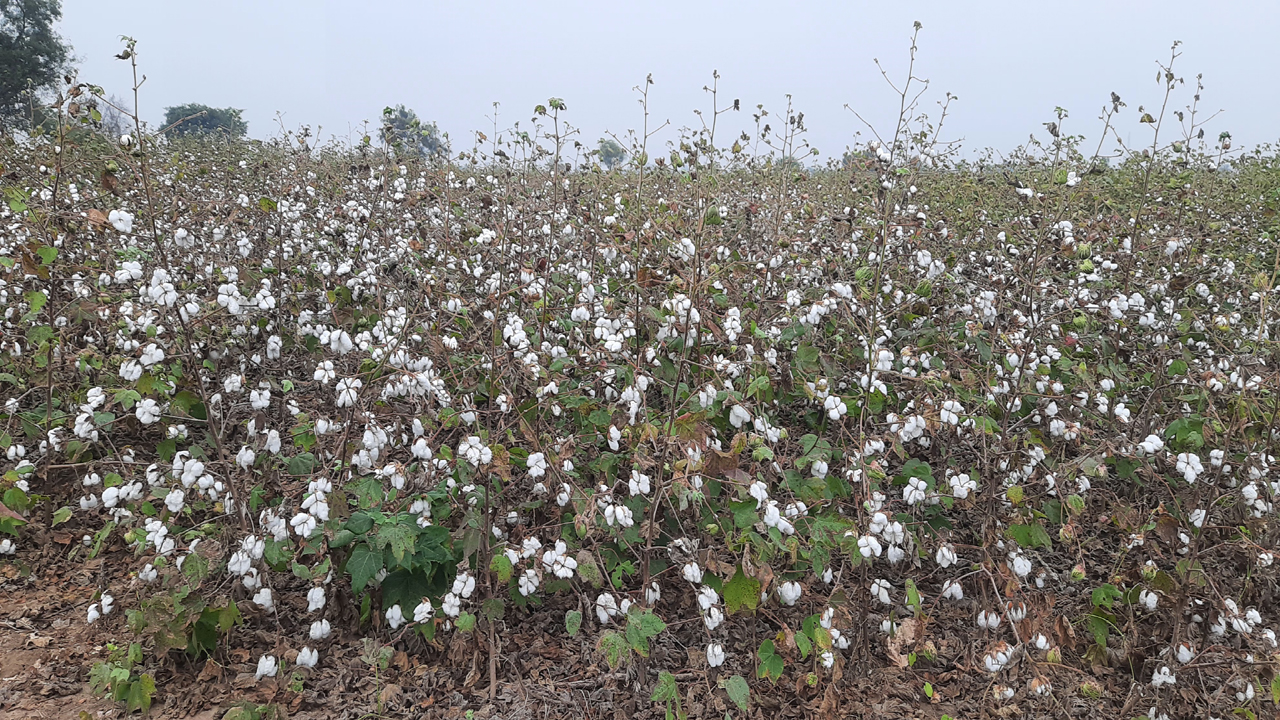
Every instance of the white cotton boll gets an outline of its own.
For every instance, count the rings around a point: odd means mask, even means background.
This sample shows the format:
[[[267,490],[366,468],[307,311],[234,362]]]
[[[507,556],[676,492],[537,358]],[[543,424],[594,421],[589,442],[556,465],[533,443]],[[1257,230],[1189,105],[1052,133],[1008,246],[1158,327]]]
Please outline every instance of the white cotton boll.
[[[336,388],[336,407],[340,408],[354,406],[358,397],[359,389],[363,386],[363,382],[358,378],[344,378],[338,381]]]
[[[739,429],[746,423],[751,422],[751,414],[741,405],[734,405],[731,410],[729,419],[731,424],[735,429]]]
[[[259,681],[264,677],[275,677],[278,669],[276,656],[272,655],[264,655],[259,658],[255,675],[255,681]]]
[[[538,452],[530,454],[526,461],[527,468],[530,476],[536,478],[544,476],[548,467],[544,453]]]
[[[1009,662],[1012,656],[1012,650],[1007,643],[1001,642],[992,648],[984,657],[984,666],[988,672],[995,673],[999,672],[1005,668]]]
[[[434,608],[429,598],[424,597],[420,603],[415,607],[413,617],[415,623],[423,623],[428,621],[434,614]]]
[[[757,510],[769,500],[769,494],[767,486],[762,481],[756,480],[749,488],[749,494],[757,500]]]
[[[699,589],[697,600],[700,607],[704,612],[717,603],[719,599],[718,595],[714,589],[708,586],[704,585]]]
[[[474,592],[476,585],[476,578],[469,573],[464,573],[455,578],[452,588],[452,592],[463,598],[469,598]]]
[[[1012,623],[1020,623],[1026,616],[1027,612],[1027,608],[1026,604],[1020,601],[1016,602],[1012,601],[1006,601],[1005,608],[1006,618]]]
[[[274,601],[272,592],[270,588],[262,588],[252,598],[253,602],[262,607],[265,611],[270,612],[274,609]]]
[[[304,646],[297,656],[296,663],[299,667],[313,667],[317,664],[319,656],[317,650]]]
[[[1169,666],[1160,666],[1153,674],[1151,684],[1153,688],[1158,689],[1164,685],[1172,685],[1176,683],[1176,675],[1170,671]]]
[[[1158,604],[1158,596],[1149,590],[1143,589],[1140,593],[1138,599],[1138,604],[1143,607],[1149,612],[1154,611]]]
[[[145,425],[150,425],[160,420],[161,416],[161,409],[158,403],[153,399],[149,398],[145,398],[135,406],[135,415],[140,422]]]
[[[1147,455],[1154,454],[1164,448],[1164,442],[1158,435],[1150,434],[1138,445],[1138,449]]]
[[[944,599],[958,600],[963,599],[964,595],[962,585],[958,581],[952,580],[948,580],[944,583],[941,595]]]
[[[313,612],[321,609],[325,606],[326,598],[324,590],[320,587],[313,587],[308,591],[307,596],[308,605],[307,612]]]
[[[711,607],[704,617],[704,624],[709,631],[713,631],[724,621],[724,616],[719,607]]]
[[[927,486],[923,479],[913,477],[909,479],[907,486],[903,490],[903,498],[908,506],[917,504],[923,502],[926,496]]]
[[[713,668],[721,666],[725,660],[725,652],[721,643],[711,643],[707,645],[706,656],[708,665]]]
[[[391,629],[395,630],[405,623],[405,619],[403,613],[399,604],[395,604],[385,612],[385,617]]]
[[[1181,664],[1188,664],[1194,657],[1195,653],[1192,645],[1188,642],[1185,641],[1178,644],[1175,653],[1177,661]]]
[[[618,614],[618,608],[616,600],[612,594],[606,592],[601,594],[596,598],[595,609],[598,619],[601,624],[607,624],[611,618]]]
[[[1032,561],[1020,553],[1015,552],[1009,554],[1009,560],[1010,566],[1020,578],[1024,578],[1030,573],[1033,568]]]
[[[689,562],[683,566],[682,575],[687,581],[693,584],[701,584],[704,573],[696,562]]]
[[[180,489],[172,489],[165,497],[165,505],[171,513],[180,513],[184,506],[184,491]]]
[[[802,594],[802,588],[798,582],[790,581],[780,585],[778,589],[778,595],[783,604],[788,606],[792,606],[798,601]]]
[[[972,480],[968,474],[960,474],[950,479],[950,484],[953,496],[962,500],[967,498],[971,492],[976,491],[977,487],[976,481]]]
[[[271,393],[269,388],[261,388],[250,391],[250,401],[251,405],[254,410],[266,410],[270,405]]]
[[[1032,637],[1032,643],[1039,651],[1046,651],[1050,649],[1051,644],[1047,636],[1041,633],[1038,633]]]
[[[882,546],[875,536],[867,534],[860,537],[858,543],[859,552],[864,558],[879,557],[882,552]]]
[[[253,464],[256,458],[254,451],[249,446],[243,446],[238,452],[236,456],[236,463],[242,470],[248,470]]]
[[[330,637],[331,633],[331,627],[328,619],[322,619],[313,622],[310,627],[309,635],[312,640],[318,641]]]
[[[870,586],[870,591],[871,595],[884,605],[891,605],[892,601],[890,593],[890,585],[888,581],[884,579],[875,579]]]
[[[633,497],[639,495],[647,495],[651,490],[651,485],[649,476],[641,473],[637,470],[633,469],[628,483],[630,495]]]
[[[996,630],[1001,623],[1001,618],[999,614],[993,611],[981,610],[977,617],[977,624],[980,629],[991,630]]]
[[[655,605],[661,598],[661,590],[657,581],[655,579],[645,591],[645,600],[647,605]]]
[[[940,546],[935,556],[936,561],[942,568],[947,568],[954,564],[958,561],[958,557],[954,547],[949,544]]]
[[[98,603],[92,603],[87,610],[87,623],[91,624],[97,621],[101,616]]]

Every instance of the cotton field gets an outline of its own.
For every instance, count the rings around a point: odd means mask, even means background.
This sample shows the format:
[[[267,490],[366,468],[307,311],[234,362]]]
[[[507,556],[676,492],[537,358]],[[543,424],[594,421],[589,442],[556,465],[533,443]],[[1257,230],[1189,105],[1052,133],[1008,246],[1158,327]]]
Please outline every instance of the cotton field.
[[[0,148],[5,204],[0,210],[0,422],[3,576],[8,598],[57,588],[59,600],[44,612],[73,619],[107,688],[131,708],[232,682],[242,696],[307,712],[334,702],[350,669],[446,706],[503,708],[529,646],[561,659],[537,680],[551,694],[588,679],[635,695],[641,709],[799,715],[874,682],[963,718],[1015,711],[1051,717],[1083,703],[1110,713],[1274,714],[1277,664],[1277,331],[1277,169],[1271,155],[1241,156],[1229,172],[1202,156],[1133,158],[1104,167],[1069,151],[983,167],[907,142],[872,147],[858,164],[820,169],[674,144],[664,164],[607,171],[590,162],[547,165],[511,132],[491,152],[431,165],[382,147],[310,148],[287,136],[271,143],[162,142],[151,136],[85,141],[41,136]],[[369,686],[341,713],[354,718],[388,701]]]

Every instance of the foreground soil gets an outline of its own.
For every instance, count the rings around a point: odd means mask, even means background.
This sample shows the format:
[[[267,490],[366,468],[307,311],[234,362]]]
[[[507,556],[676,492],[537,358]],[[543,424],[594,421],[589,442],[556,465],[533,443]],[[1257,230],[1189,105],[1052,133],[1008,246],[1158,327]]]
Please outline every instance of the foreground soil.
[[[245,624],[234,630],[211,660],[191,662],[177,653],[158,662],[149,653],[145,670],[154,674],[159,689],[149,717],[218,719],[235,707],[271,707],[262,717],[315,718],[662,718],[667,708],[649,699],[660,669],[674,673],[681,692],[681,709],[691,718],[907,718],[911,719],[1057,717],[1130,718],[1143,716],[1155,703],[1171,717],[1203,717],[1241,706],[1264,718],[1275,709],[1269,696],[1238,704],[1233,678],[1270,674],[1227,640],[1204,648],[1192,664],[1177,667],[1177,689],[1156,694],[1149,685],[1154,650],[1137,643],[1114,649],[1102,663],[1085,659],[1087,631],[1063,620],[1054,624],[1064,661],[1050,664],[1041,653],[1025,654],[1015,666],[995,677],[981,669],[981,656],[992,640],[975,628],[972,618],[978,607],[969,600],[931,608],[925,622],[904,621],[904,650],[919,649],[914,666],[899,668],[897,646],[889,647],[869,609],[845,605],[840,611],[853,631],[852,646],[814,687],[806,682],[808,667],[793,650],[782,681],[755,680],[753,649],[780,627],[766,612],[736,622],[725,666],[709,670],[702,655],[705,641],[697,624],[674,623],[661,636],[649,659],[612,672],[594,642],[600,627],[590,618],[576,637],[567,636],[562,619],[569,605],[548,605],[471,634],[443,633],[432,643],[384,628],[358,628],[353,609],[340,610],[333,637],[320,644],[321,663],[301,675],[253,680],[258,656],[268,651],[291,660],[297,649],[297,629],[279,625],[291,615],[285,608],[277,618],[252,614],[245,600]],[[147,588],[129,577],[105,578],[101,574],[130,564],[119,542],[96,559],[68,561],[69,549],[80,540],[75,529],[48,531],[33,522],[25,548],[36,548],[0,566],[0,718],[126,718],[122,705],[93,695],[88,683],[91,666],[106,656],[108,638],[128,638],[122,611],[86,625],[87,599],[101,580],[130,590],[117,596],[121,607],[128,608]],[[1072,607],[1087,606],[1086,592],[1066,583],[1054,591],[1057,607],[1031,609],[1043,628],[1048,613],[1061,618],[1080,617]],[[719,682],[735,673],[752,679],[751,707],[745,714],[734,707]],[[689,617],[677,600],[662,600],[656,610],[668,618]],[[390,647],[385,668],[374,669],[379,647],[364,637],[378,637]],[[1035,678],[1051,683],[1051,692],[1038,696],[1029,684]],[[839,602],[842,581],[835,581],[824,599]],[[1006,700],[998,697],[1006,684],[1015,694]]]

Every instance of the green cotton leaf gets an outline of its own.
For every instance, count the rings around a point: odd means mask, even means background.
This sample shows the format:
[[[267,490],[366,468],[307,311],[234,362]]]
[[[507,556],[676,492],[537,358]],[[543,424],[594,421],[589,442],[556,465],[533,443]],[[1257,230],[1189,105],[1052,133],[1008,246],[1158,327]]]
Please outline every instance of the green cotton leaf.
[[[373,520],[367,513],[361,512],[355,512],[350,517],[345,524],[344,527],[357,535],[363,534],[369,531],[373,526]]]
[[[565,626],[567,634],[571,637],[576,636],[582,626],[583,616],[581,612],[577,610],[571,610],[566,612],[565,617]]]
[[[1093,590],[1091,600],[1095,607],[1106,607],[1109,611],[1112,607],[1114,602],[1122,598],[1124,594],[1114,585],[1109,583],[1101,586]]]
[[[286,468],[291,476],[306,476],[311,474],[315,467],[315,457],[312,453],[304,452],[289,458],[286,462]]]
[[[513,574],[514,567],[510,559],[504,554],[495,554],[490,563],[490,570],[496,573],[500,582],[505,583],[509,582]]]
[[[651,638],[656,636],[666,629],[666,624],[661,618],[651,611],[646,611],[640,615],[639,623],[641,631],[646,638]]]
[[[1043,526],[1038,523],[1030,525],[1016,523],[1006,527],[1006,535],[1017,542],[1022,548],[1033,549],[1040,546],[1048,549],[1052,549],[1052,541]]]
[[[264,196],[259,199],[258,204],[259,208],[265,212],[271,212],[277,210],[278,204],[273,200]]]
[[[72,508],[64,506],[53,513],[52,520],[50,527],[54,527],[69,520],[73,513]]]
[[[598,648],[604,651],[607,662],[612,670],[616,670],[626,656],[629,647],[627,640],[622,634],[615,631],[610,631],[601,635],[598,641]]]
[[[29,291],[23,295],[29,305],[31,313],[39,313],[42,308],[47,304],[48,297],[45,293],[38,291]]]
[[[803,633],[797,633],[794,637],[795,642],[801,654],[801,659],[807,659],[812,650],[812,643],[809,637]]]
[[[674,676],[668,671],[660,671],[659,679],[651,696],[651,700],[658,702],[666,702],[676,700],[679,695],[678,685]]]
[[[597,409],[590,414],[588,419],[591,424],[598,427],[602,427],[610,424],[612,420],[612,416],[607,410],[601,409]]]
[[[355,540],[355,534],[346,528],[342,528],[337,531],[329,543],[329,548],[340,548],[348,545]]]
[[[459,631],[466,633],[474,630],[477,620],[477,616],[464,611],[456,621],[456,626]]]
[[[757,511],[757,501],[753,499],[741,502],[734,501],[730,501],[729,504],[734,516],[734,524],[737,528],[742,529],[748,528],[755,524],[759,519]]]
[[[58,249],[50,246],[41,246],[36,252],[44,265],[52,265],[58,254]]]
[[[360,593],[383,566],[382,555],[373,551],[367,544],[361,544],[355,548],[346,565],[346,571],[351,575],[353,592]]]
[[[740,675],[735,675],[719,682],[720,686],[725,689],[730,699],[741,711],[745,712],[749,709],[750,693],[749,686],[746,680]]]
[[[144,714],[148,712],[156,692],[154,678],[149,674],[143,673],[139,680],[129,683],[129,690],[126,698],[127,708],[130,712],[140,709]]]
[[[761,588],[758,580],[743,573],[741,566],[738,566],[733,577],[722,587],[725,600],[726,611],[731,615],[740,610],[745,609],[753,611],[758,607]]]
[[[625,634],[626,639],[630,647],[638,654],[642,657],[649,657],[649,647],[648,638],[644,636],[638,623],[633,622],[629,622],[626,627]]]
[[[415,532],[408,527],[397,523],[387,523],[379,526],[376,536],[376,544],[380,549],[390,546],[392,554],[398,563],[403,565],[406,553],[413,549],[415,542]]]

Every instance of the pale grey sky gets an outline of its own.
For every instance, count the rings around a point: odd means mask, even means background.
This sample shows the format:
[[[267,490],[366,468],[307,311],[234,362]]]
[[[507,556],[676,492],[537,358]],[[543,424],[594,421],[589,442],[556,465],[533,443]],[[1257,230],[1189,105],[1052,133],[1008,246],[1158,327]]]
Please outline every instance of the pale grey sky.
[[[1100,110],[1114,90],[1127,102],[1121,129],[1134,143],[1149,142],[1149,130],[1137,124],[1137,105],[1160,106],[1155,60],[1167,61],[1172,40],[1184,41],[1176,70],[1189,84],[1175,95],[1172,110],[1191,102],[1196,73],[1204,73],[1203,111],[1226,110],[1206,128],[1209,136],[1228,129],[1239,147],[1280,139],[1280,96],[1273,91],[1280,62],[1280,3],[1272,1],[1207,3],[1189,0],[1076,0],[1060,3],[877,0],[779,3],[648,0],[644,2],[445,2],[302,0],[64,0],[61,34],[73,44],[83,79],[125,96],[129,86],[128,63],[115,60],[121,34],[136,37],[147,82],[140,93],[144,119],[158,124],[164,107],[189,102],[244,108],[252,137],[277,134],[276,111],[290,129],[305,123],[341,137],[359,137],[362,120],[377,121],[383,106],[403,102],[450,134],[455,151],[470,148],[474,130],[491,131],[492,103],[498,100],[501,128],[519,120],[527,128],[534,105],[559,96],[568,104],[567,121],[582,129],[581,141],[592,146],[602,134],[640,128],[640,109],[632,90],[652,72],[651,120],[697,128],[696,107],[709,117],[710,97],[701,90],[719,69],[722,103],[741,98],[743,113],[720,116],[725,140],[751,124],[750,112],[759,103],[779,115],[790,92],[823,159],[839,155],[863,126],[843,106],[847,103],[878,125],[890,126],[898,105],[872,60],[878,57],[896,82],[904,75],[913,20],[922,22],[916,74],[932,81],[924,102],[933,115],[946,90],[958,96],[947,122],[946,139],[964,138],[964,147],[1010,149],[1035,131],[1043,141],[1056,105],[1071,112],[1065,130],[1097,140]]]

